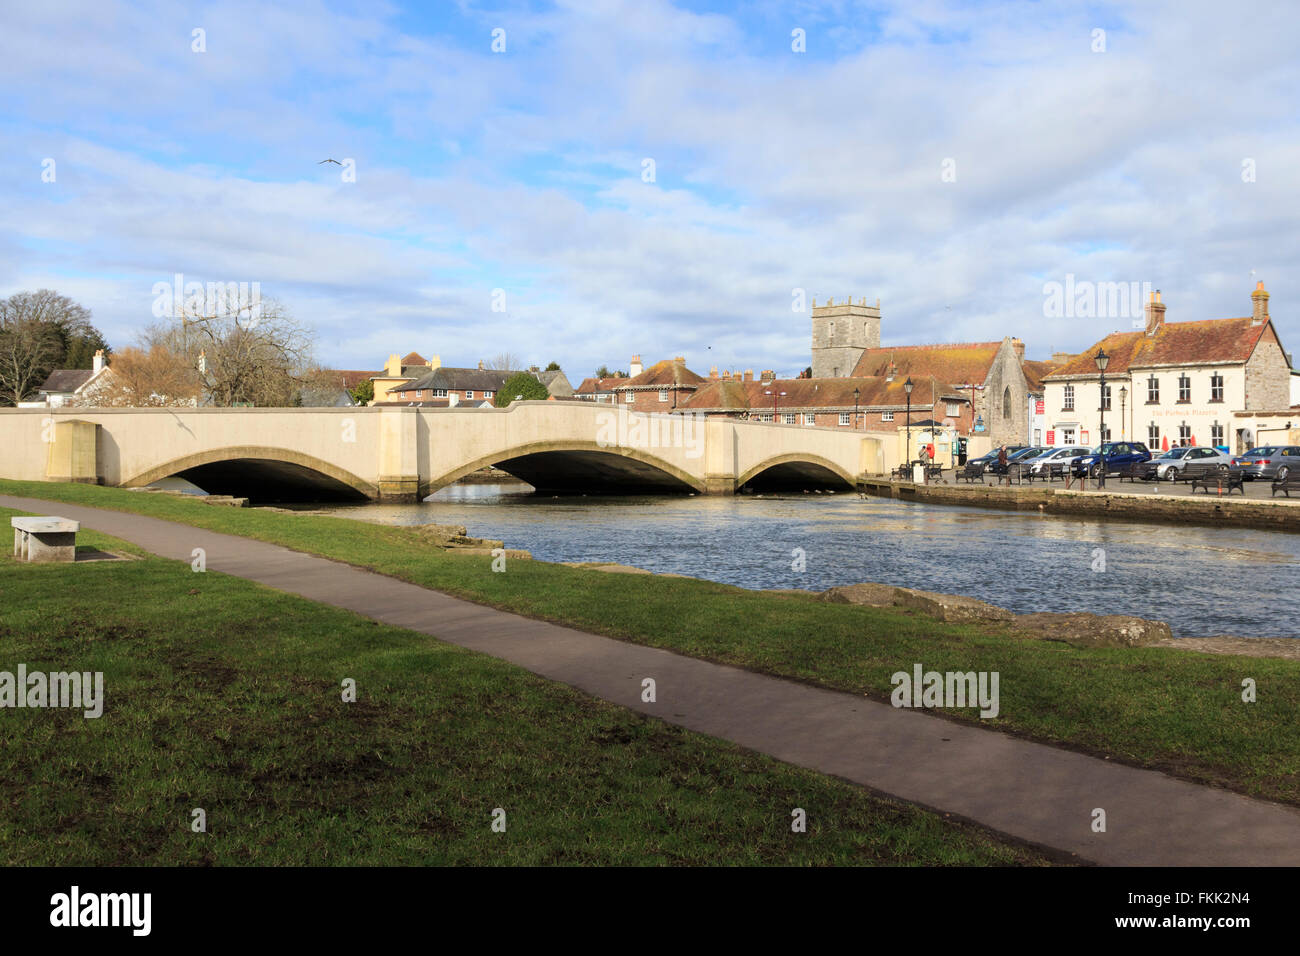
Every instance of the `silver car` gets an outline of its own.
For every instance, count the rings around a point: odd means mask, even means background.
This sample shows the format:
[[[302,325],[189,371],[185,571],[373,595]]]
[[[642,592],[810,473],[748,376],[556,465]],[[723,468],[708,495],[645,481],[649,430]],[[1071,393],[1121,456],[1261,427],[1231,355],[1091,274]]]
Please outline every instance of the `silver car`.
[[[1232,467],[1233,457],[1212,447],[1182,446],[1172,449],[1151,461],[1151,465],[1155,466],[1153,472],[1148,468],[1148,476],[1160,480],[1174,481],[1188,464],[1195,463]]]
[[[1063,475],[1073,459],[1080,456],[1089,454],[1092,450],[1085,446],[1066,446],[1054,448],[1043,449],[1040,454],[1028,460],[1030,474],[1036,477],[1052,478]]]
[[[1233,466],[1240,468],[1244,479],[1285,479],[1289,473],[1300,472],[1300,446],[1261,446],[1249,450],[1233,458]]]

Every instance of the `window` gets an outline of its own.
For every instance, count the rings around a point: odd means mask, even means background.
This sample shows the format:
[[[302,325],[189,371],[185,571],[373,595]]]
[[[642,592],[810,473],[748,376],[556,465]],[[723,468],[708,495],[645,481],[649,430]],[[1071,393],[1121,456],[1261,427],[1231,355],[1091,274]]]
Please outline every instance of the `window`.
[[[466,390],[465,395],[466,400],[472,400],[474,395],[473,390]]]
[[[1062,438],[1065,444],[1069,445],[1074,443],[1075,439],[1075,428],[1064,428],[1062,431]]]
[[[1009,386],[1004,389],[1002,407],[1002,414],[1003,418],[1011,418],[1011,394]]]
[[[1220,446],[1224,444],[1224,427],[1217,421],[1213,423],[1211,431],[1211,444],[1214,446]]]
[[[1155,449],[1160,447],[1160,429],[1156,424],[1152,423],[1148,425],[1148,439],[1147,444],[1150,449]]]
[[[1218,373],[1214,373],[1211,377],[1211,402],[1220,403],[1223,401],[1224,380],[1222,375]]]
[[[1147,404],[1159,404],[1159,380],[1152,374],[1147,381],[1148,393]]]
[[[669,389],[660,389],[658,393],[658,401],[662,403],[667,403],[669,400]]]
[[[483,391],[483,399],[489,399],[493,398],[495,393],[492,391]]]
[[[405,400],[408,396],[406,391],[402,391],[401,394],[401,399]]]
[[[1191,431],[1190,426],[1184,424],[1179,426],[1179,446],[1187,446],[1191,444]]]
[[[832,321],[829,325],[829,340],[833,341],[835,330],[835,325]]]
[[[1179,392],[1178,403],[1190,403],[1191,399],[1191,394],[1190,379],[1185,373],[1179,376],[1178,385]]]
[[[894,419],[894,411],[885,411],[881,413],[881,418],[882,422],[892,422]]]
[[[1106,411],[1112,410],[1111,386],[1107,385],[1102,387],[1101,392],[1101,410]]]
[[[961,414],[961,406],[957,403],[947,403],[947,415],[950,417],[955,417]]]
[[[1074,386],[1066,384],[1063,389],[1063,411],[1074,411]]]
[[[805,413],[803,417],[804,425],[808,426],[812,426],[816,424],[816,417],[814,413]]]
[[[624,399],[625,403],[629,404],[633,403],[634,399],[634,395],[630,390],[624,394]]]
[[[841,426],[847,426],[851,424],[851,414],[847,412],[843,412],[839,414],[839,419],[838,424]]]
[[[448,393],[446,389],[433,389],[433,395],[435,398],[440,397],[447,397]]]
[[[797,415],[794,413],[786,413],[784,416],[784,423],[788,425],[792,425],[796,424],[797,420]]]
[[[1104,442],[1111,440],[1111,431],[1109,426],[1102,426],[1100,430],[1101,435],[1100,440]]]

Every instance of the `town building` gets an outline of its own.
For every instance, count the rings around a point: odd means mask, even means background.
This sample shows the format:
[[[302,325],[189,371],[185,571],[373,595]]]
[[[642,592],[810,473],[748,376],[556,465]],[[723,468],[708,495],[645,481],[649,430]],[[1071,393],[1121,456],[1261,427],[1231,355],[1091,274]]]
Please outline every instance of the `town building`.
[[[643,370],[638,356],[633,359],[630,371],[634,373],[627,379],[610,387],[616,402],[629,410],[651,413],[671,411],[678,407],[686,404],[705,379],[685,366],[685,359],[681,356],[659,362]]]
[[[1251,296],[1252,313],[1244,317],[1166,323],[1166,306],[1157,290],[1147,304],[1144,329],[1110,334],[1044,377],[1049,423],[1044,444],[1092,444],[1109,440],[1139,440],[1153,450],[1179,445],[1212,445],[1236,454],[1265,439],[1279,443],[1290,430],[1292,368],[1268,313],[1268,294],[1260,281]],[[1099,350],[1108,357],[1103,394],[1096,357]]]
[[[506,381],[525,370],[486,369],[481,361],[476,368],[443,366],[438,355],[427,361],[417,353],[413,352],[400,359],[395,355],[390,356],[383,373],[371,377],[375,387],[374,404],[405,404],[455,397],[457,401],[448,404],[492,402]],[[575,390],[561,370],[541,371],[534,367],[526,371],[544,383],[551,398],[572,397]]]
[[[106,375],[111,374],[104,352],[101,348],[94,353],[91,369],[54,369],[37,391],[37,400],[17,403],[19,408],[56,408],[73,405],[90,404],[95,391],[103,385]]]
[[[575,391],[573,396],[579,399],[604,403],[613,403],[616,399],[614,388],[629,381],[629,376],[612,376],[608,377],[589,377],[583,380]]]

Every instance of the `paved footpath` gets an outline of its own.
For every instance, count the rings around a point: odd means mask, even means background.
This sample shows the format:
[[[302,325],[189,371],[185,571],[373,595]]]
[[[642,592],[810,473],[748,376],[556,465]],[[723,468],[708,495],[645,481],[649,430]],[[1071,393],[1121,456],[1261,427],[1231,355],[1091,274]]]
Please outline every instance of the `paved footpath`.
[[[971,820],[1023,840],[1077,854],[1080,859],[1110,865],[1300,865],[1300,811],[939,718],[924,713],[607,638],[485,607],[385,576],[269,544],[136,515],[32,499],[0,496],[0,506],[43,514],[59,514],[168,558],[189,562],[193,548],[205,548],[208,570],[237,576],[504,659],[622,706],[910,801]],[[641,680],[649,676],[657,682],[657,704],[641,702]],[[1106,810],[1107,833],[1091,832],[1093,808]]]

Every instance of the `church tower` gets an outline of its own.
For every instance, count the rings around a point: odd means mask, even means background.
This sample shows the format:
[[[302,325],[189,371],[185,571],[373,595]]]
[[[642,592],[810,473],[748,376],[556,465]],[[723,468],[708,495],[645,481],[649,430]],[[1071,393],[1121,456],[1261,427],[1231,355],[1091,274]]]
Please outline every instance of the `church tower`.
[[[865,349],[880,347],[880,302],[878,298],[874,306],[867,306],[865,298],[855,303],[851,298],[838,305],[830,298],[824,306],[818,306],[814,298],[812,310],[812,374],[814,378],[849,377]]]

